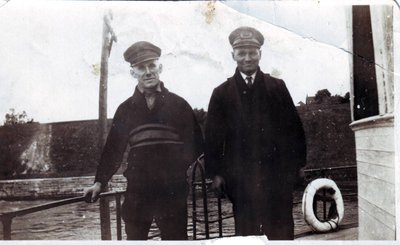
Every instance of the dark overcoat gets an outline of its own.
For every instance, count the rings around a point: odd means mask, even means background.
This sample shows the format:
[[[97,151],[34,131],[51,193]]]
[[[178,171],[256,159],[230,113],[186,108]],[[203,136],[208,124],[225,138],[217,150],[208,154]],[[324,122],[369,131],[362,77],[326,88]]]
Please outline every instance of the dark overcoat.
[[[209,104],[205,135],[206,139],[205,160],[206,172],[209,177],[220,175],[226,180],[227,193],[234,206],[245,200],[251,200],[260,215],[264,215],[272,219],[271,213],[288,212],[280,209],[280,203],[291,199],[293,185],[296,179],[298,170],[306,164],[306,147],[303,127],[291,97],[283,81],[270,76],[258,69],[252,89],[248,89],[238,69],[234,76],[214,89]]]

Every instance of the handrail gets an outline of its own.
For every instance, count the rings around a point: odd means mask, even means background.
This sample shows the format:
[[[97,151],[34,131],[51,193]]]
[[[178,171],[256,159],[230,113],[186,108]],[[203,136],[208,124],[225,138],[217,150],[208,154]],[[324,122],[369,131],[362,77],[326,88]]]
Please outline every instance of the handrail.
[[[321,171],[319,172],[326,171],[337,170],[348,169],[355,168],[358,166],[354,165],[346,165],[346,166],[330,167],[321,168],[305,169],[304,172],[316,172]]]
[[[222,217],[221,202],[221,197],[218,195],[218,219],[210,221],[208,219],[207,194],[207,189],[206,185],[211,183],[205,179],[205,172],[201,162],[204,159],[202,154],[196,161],[193,166],[192,173],[192,200],[193,238],[195,241],[196,237],[196,222],[204,223],[205,227],[205,234],[206,238],[209,238],[210,231],[209,230],[209,224],[212,223],[218,222],[219,237],[223,237],[222,228],[222,220],[233,217],[234,216]],[[0,213],[0,220],[3,224],[3,240],[11,240],[11,226],[13,218],[61,206],[74,203],[85,201],[85,197],[79,196],[60,200],[38,205],[35,206],[14,211]],[[121,223],[121,196],[125,194],[125,191],[112,191],[103,193],[98,196],[101,198],[115,196],[116,200],[116,211],[117,233],[117,240],[122,240]],[[201,186],[203,197],[204,220],[197,219],[196,201],[196,186]],[[307,173],[312,172],[322,172],[334,170],[349,169],[356,168],[357,167],[354,165],[345,166],[309,169],[303,171]],[[196,182],[196,169],[200,169],[201,180]],[[325,202],[324,204],[324,218],[325,216]],[[111,237],[107,237],[106,239],[111,239]]]
[[[33,207],[25,208],[19,210],[1,213],[0,216],[0,220],[3,224],[3,240],[11,240],[11,229],[12,219],[18,216],[21,216],[57,207],[69,204],[85,201],[85,197],[79,196],[80,197],[75,197],[51,202],[34,206]],[[126,191],[111,191],[109,192],[102,193],[98,196],[101,198],[112,196],[116,196],[117,208],[117,239],[120,240],[122,239],[121,232],[121,219],[120,212],[117,207],[120,207],[120,198]]]
[[[82,196],[76,197],[64,199],[47,203],[38,205],[32,207],[20,209],[15,211],[5,212],[0,213],[0,220],[2,220],[4,216],[5,217],[15,217],[24,215],[44,210],[56,207],[74,203],[78,202],[85,201],[85,197]],[[112,191],[110,192],[101,193],[98,197],[106,197],[116,195],[120,195],[126,193],[123,191]]]

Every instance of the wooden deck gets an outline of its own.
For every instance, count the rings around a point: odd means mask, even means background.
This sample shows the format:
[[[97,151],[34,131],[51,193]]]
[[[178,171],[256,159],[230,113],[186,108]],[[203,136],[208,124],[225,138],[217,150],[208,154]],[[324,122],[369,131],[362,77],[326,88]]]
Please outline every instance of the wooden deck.
[[[295,239],[295,241],[308,241],[312,240],[314,241],[323,240],[327,241],[332,240],[358,240],[358,227],[351,227],[349,228],[344,228],[335,232],[326,233],[322,234],[310,233],[312,232],[300,234],[304,235]],[[267,244],[268,238],[265,236],[256,236],[238,237],[234,237],[214,238],[214,239],[198,241],[190,241],[194,244],[207,245],[215,245],[238,244]],[[278,244],[285,244],[285,241],[278,241],[277,245]]]
[[[335,232],[325,233],[315,233],[309,232],[311,233],[302,234],[305,236],[300,236],[294,240],[358,240],[358,227],[349,227],[351,228],[347,228],[341,229]]]

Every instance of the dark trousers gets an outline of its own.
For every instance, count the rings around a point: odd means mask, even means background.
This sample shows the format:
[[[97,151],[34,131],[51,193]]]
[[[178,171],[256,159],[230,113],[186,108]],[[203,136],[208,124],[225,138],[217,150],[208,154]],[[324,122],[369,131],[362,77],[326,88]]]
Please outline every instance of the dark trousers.
[[[166,240],[187,240],[187,200],[188,188],[186,180],[186,169],[187,167],[181,158],[181,146],[169,145],[149,145],[151,146],[139,147],[131,151],[128,159],[129,165],[124,174],[127,178],[128,186],[124,202],[122,206],[122,216],[125,222],[125,228],[128,240],[147,240],[149,231],[154,219],[161,233],[161,239]]]
[[[233,205],[234,218],[235,222],[235,235],[239,236],[260,235],[265,234],[269,240],[294,240],[294,224],[292,211],[293,207],[293,198],[292,194],[293,190],[292,185],[282,185],[273,187],[257,188],[257,183],[251,187],[247,185],[253,181],[249,181],[246,183],[241,183],[230,187],[227,191],[228,196]]]
[[[177,193],[173,191],[166,192],[160,191],[156,193],[144,193],[138,194],[128,193],[122,207],[122,216],[125,222],[125,229],[127,236],[127,240],[147,240],[149,231],[153,220],[155,221],[161,233],[161,240],[187,240],[187,207],[186,192],[182,193]]]

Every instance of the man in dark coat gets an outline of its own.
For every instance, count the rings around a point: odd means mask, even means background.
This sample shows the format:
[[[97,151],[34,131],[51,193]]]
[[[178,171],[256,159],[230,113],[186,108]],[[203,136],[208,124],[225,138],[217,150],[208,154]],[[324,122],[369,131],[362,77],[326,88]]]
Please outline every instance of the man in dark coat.
[[[186,202],[187,194],[186,170],[201,152],[202,138],[200,127],[197,123],[190,105],[182,98],[168,91],[159,79],[163,67],[158,61],[162,51],[153,44],[142,41],[134,44],[125,51],[124,56],[125,60],[131,64],[131,75],[139,81],[134,94],[119,106],[115,114],[110,131],[105,144],[95,178],[95,184],[86,191],[84,195],[95,201],[102,189],[120,166],[125,151],[129,146],[128,166],[124,174],[128,181],[127,190],[122,208],[122,216],[125,222],[125,228],[128,240],[146,240],[153,218],[161,232],[161,239],[166,240],[187,240],[187,206]]]
[[[290,240],[294,239],[294,226],[292,214],[292,193],[299,169],[305,165],[306,159],[306,148],[303,127],[291,97],[283,81],[262,72],[259,67],[259,62],[261,58],[261,47],[264,41],[263,35],[256,29],[249,27],[241,27],[230,33],[229,40],[233,48],[232,57],[237,63],[237,68],[235,74],[225,82],[215,88],[211,97],[208,110],[205,137],[205,163],[207,175],[213,179],[213,188],[220,193],[225,192],[233,204],[236,235],[240,236],[265,234],[269,239]]]

